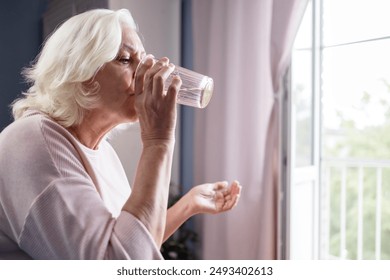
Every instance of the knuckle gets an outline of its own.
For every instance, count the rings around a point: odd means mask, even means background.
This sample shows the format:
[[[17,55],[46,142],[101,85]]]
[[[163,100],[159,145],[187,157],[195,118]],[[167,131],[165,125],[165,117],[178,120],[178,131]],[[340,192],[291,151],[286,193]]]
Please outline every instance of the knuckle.
[[[156,74],[153,78],[154,82],[157,83],[163,83],[164,81],[164,80],[161,74]]]

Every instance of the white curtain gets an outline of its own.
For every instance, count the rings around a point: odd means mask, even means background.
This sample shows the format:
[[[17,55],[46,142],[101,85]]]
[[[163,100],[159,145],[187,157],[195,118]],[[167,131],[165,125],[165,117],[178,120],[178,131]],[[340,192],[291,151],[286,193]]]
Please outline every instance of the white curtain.
[[[197,222],[201,229],[202,259],[275,259],[277,255],[277,225],[279,162],[279,146],[278,131],[279,105],[277,99],[281,78],[288,64],[294,37],[307,3],[307,0],[197,0],[192,2],[194,42],[194,70],[214,77],[215,85],[214,95],[208,107],[195,113],[195,164],[194,177],[195,183],[210,182],[223,179],[231,180],[238,179],[243,186],[240,203],[233,211],[220,215],[202,217]]]

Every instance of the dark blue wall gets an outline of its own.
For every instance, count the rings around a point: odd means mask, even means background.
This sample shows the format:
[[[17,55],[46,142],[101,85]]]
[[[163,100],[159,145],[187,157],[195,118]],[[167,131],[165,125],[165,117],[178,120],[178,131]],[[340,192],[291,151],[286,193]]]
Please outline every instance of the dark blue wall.
[[[180,184],[182,188],[182,192],[185,193],[190,189],[191,189],[194,183],[193,176],[193,148],[194,142],[193,138],[194,114],[194,108],[187,106],[181,106],[181,125],[180,129],[181,133],[180,152]],[[193,69],[193,54],[192,21],[192,0],[182,0],[181,40],[181,62],[182,66],[189,69]]]
[[[28,66],[38,53],[42,40],[42,17],[46,4],[46,0],[18,0],[14,1],[2,1],[0,5],[0,131],[12,121],[9,105],[21,92],[27,88],[20,73],[23,67]]]

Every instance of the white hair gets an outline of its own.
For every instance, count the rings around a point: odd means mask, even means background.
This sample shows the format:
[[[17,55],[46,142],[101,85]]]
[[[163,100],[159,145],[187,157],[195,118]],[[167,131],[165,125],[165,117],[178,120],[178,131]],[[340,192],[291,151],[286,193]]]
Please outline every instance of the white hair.
[[[27,109],[33,109],[41,111],[47,114],[66,128],[81,123],[85,110],[95,108],[100,97],[95,93],[99,88],[98,83],[85,86],[85,82],[91,80],[99,69],[106,63],[116,58],[122,42],[122,27],[125,25],[137,30],[136,25],[129,11],[125,9],[114,11],[103,9],[94,9],[72,17],[63,23],[48,39],[31,67],[23,70],[23,74],[31,86],[27,91],[23,93],[23,97],[16,100],[11,105],[14,118],[19,119]]]

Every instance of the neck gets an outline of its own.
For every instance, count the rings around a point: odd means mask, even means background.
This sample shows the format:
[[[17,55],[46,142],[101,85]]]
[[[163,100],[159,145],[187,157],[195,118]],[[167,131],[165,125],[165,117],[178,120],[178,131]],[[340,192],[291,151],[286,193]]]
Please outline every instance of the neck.
[[[77,140],[82,144],[87,147],[91,149],[97,149],[98,146],[103,137],[114,127],[119,124],[109,118],[103,114],[93,111],[88,111],[85,115],[81,124],[73,126],[68,129]]]

